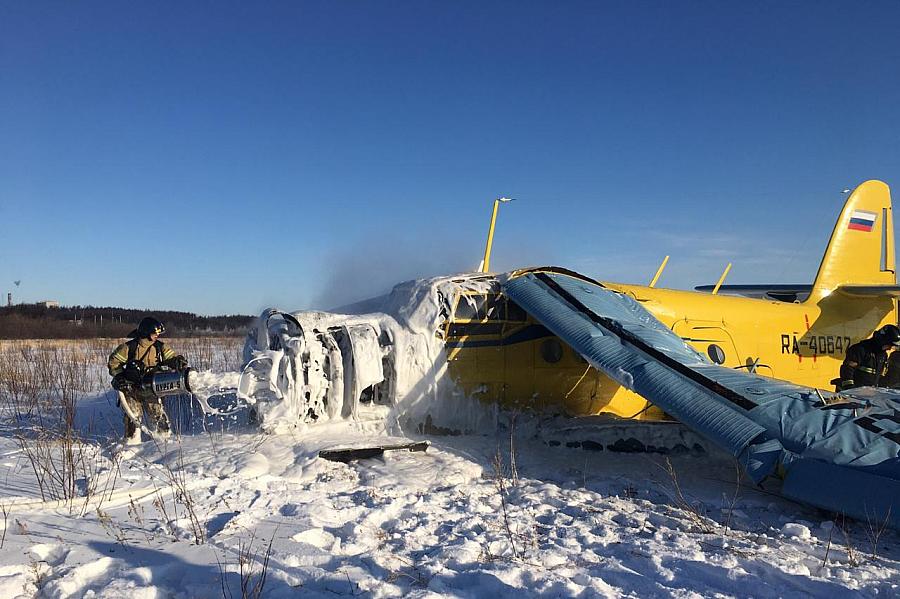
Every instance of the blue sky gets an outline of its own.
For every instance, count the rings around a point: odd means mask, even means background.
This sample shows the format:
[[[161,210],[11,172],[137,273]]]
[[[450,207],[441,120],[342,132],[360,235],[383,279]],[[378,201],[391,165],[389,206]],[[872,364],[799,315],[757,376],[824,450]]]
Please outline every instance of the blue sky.
[[[518,199],[501,210],[492,266],[498,270],[554,262],[602,279],[647,282],[666,253],[673,256],[660,284],[677,288],[715,282],[728,260],[734,262],[729,283],[810,283],[847,188],[874,177],[900,188],[900,2],[373,2],[325,1],[270,3],[191,2],[177,3],[6,2],[0,5],[0,292],[13,291],[17,300],[57,299],[66,304],[117,305],[214,313],[255,313],[267,304],[285,308],[326,307],[377,293],[400,279],[475,268],[481,256],[492,199],[502,194]]]

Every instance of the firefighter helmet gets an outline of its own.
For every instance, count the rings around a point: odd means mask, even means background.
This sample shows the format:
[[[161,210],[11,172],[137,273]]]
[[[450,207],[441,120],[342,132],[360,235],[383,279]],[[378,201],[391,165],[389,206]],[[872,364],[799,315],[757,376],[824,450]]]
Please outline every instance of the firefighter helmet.
[[[165,331],[165,327],[163,323],[155,318],[151,317],[146,317],[141,320],[136,329],[132,331],[129,335],[130,338],[148,338],[153,334],[162,335]]]
[[[878,341],[880,345],[885,346],[887,345],[900,346],[900,328],[891,324],[887,324],[876,332],[874,337]]]

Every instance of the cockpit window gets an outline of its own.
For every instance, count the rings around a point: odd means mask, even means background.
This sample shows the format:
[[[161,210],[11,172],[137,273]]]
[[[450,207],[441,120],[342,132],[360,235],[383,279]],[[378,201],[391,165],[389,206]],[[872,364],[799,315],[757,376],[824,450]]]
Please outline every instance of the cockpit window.
[[[486,318],[490,321],[500,321],[505,320],[505,313],[504,306],[505,302],[503,297],[499,295],[493,294],[487,296],[486,305]]]
[[[463,320],[483,320],[485,316],[486,295],[460,295],[456,307],[454,314],[454,320],[458,321]]]
[[[528,319],[526,312],[514,302],[499,294],[468,294],[459,296],[454,313],[454,321],[499,321],[524,322]]]
[[[525,322],[527,319],[527,313],[513,301],[507,298],[507,311],[506,320],[513,322]]]

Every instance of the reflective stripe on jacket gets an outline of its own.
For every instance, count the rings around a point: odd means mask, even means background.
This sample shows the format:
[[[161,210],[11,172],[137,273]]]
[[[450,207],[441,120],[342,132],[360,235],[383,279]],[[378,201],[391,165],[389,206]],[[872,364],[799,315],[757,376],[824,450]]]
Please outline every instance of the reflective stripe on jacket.
[[[108,369],[111,376],[115,376],[123,371],[126,364],[129,358],[129,344],[136,343],[136,350],[134,354],[134,359],[142,363],[145,369],[153,367],[162,362],[165,362],[177,356],[178,354],[166,346],[162,341],[157,341],[163,346],[157,357],[157,350],[153,347],[154,343],[148,337],[135,340],[131,340],[118,346],[110,355],[108,361]]]

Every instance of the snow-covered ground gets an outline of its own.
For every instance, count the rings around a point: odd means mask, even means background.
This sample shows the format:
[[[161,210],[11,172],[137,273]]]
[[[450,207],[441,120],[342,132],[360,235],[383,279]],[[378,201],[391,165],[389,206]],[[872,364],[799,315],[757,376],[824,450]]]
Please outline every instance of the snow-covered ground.
[[[508,597],[708,597],[896,597],[900,592],[900,534],[879,529],[878,523],[836,522],[829,516],[791,503],[766,490],[739,483],[733,461],[722,454],[664,456],[593,451],[543,444],[518,424],[512,445],[507,427],[479,436],[430,436],[427,452],[387,452],[381,457],[343,464],[316,457],[319,449],[387,441],[382,424],[337,422],[281,434],[262,434],[246,422],[207,417],[207,431],[183,417],[183,434],[164,444],[146,442],[128,456],[113,444],[122,427],[112,393],[98,393],[78,402],[77,427],[97,441],[90,449],[93,497],[65,504],[41,500],[33,471],[8,421],[0,430],[0,516],[4,525],[0,561],[0,597],[42,597],[175,598],[252,596],[268,553],[262,596]]]

